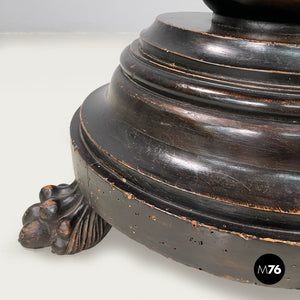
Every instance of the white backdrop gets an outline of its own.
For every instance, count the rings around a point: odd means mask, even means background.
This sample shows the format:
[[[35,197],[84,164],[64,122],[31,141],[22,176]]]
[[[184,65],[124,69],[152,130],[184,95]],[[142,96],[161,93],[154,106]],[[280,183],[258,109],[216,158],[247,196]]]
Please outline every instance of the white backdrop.
[[[150,1],[136,0],[36,0],[0,0],[0,32],[104,32],[136,32],[152,23],[155,17],[162,12],[181,11],[210,11],[201,0],[154,0]]]

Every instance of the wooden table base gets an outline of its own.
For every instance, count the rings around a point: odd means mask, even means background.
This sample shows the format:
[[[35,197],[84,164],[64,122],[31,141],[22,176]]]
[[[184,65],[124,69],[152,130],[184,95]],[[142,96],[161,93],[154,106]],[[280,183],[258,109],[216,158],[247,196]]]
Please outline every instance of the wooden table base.
[[[194,13],[178,13],[161,15],[151,27],[141,33],[140,39],[124,50],[121,61],[110,84],[93,92],[76,113],[71,124],[72,151],[76,181],[70,185],[46,186],[40,193],[40,203],[29,208],[23,219],[24,226],[20,234],[20,241],[25,247],[36,248],[50,246],[55,254],[72,254],[90,248],[99,242],[113,226],[133,239],[166,256],[190,266],[230,279],[262,285],[255,272],[255,263],[264,254],[273,254],[281,258],[285,268],[281,281],[271,284],[275,287],[300,289],[300,88],[299,84],[300,26],[295,23],[240,19],[231,16]],[[277,264],[273,271],[279,273]]]

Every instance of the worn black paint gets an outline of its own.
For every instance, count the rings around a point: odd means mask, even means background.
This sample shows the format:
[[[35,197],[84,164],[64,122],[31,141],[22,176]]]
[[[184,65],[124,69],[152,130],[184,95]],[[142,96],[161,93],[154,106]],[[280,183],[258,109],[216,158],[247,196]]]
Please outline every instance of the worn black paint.
[[[226,278],[258,284],[253,270],[256,259],[267,253],[273,253],[282,258],[286,267],[286,275],[275,287],[300,288],[300,158],[300,63],[300,28],[293,16],[286,23],[273,22],[286,20],[286,12],[292,12],[288,4],[281,17],[277,14],[283,2],[279,0],[271,6],[270,1],[253,1],[253,8],[262,7],[261,13],[256,16],[247,10],[248,1],[222,1],[231,5],[240,5],[239,11],[244,20],[227,13],[227,8],[216,1],[208,1],[220,15],[193,13],[166,14],[159,16],[153,25],[142,32],[139,40],[135,41],[122,52],[120,65],[116,70],[110,84],[93,92],[74,116],[71,127],[74,168],[77,182],[91,214],[99,214],[99,224],[110,224],[139,242],[164,255],[191,266]],[[299,0],[295,2],[295,14],[299,5]]]

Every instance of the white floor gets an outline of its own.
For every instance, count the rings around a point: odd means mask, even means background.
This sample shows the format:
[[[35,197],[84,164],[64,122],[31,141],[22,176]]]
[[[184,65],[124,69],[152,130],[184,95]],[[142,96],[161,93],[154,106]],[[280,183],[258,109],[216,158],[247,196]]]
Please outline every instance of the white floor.
[[[138,34],[123,34],[63,35],[0,35],[0,65],[1,137],[0,158],[1,176],[0,263],[0,299],[20,299],[24,300],[47,299],[149,299],[153,300],[168,299],[223,299],[237,300],[260,299],[300,299],[300,292],[274,289],[241,284],[212,276],[169,260],[137,243],[113,229],[101,244],[90,250],[74,256],[62,257],[52,255],[48,249],[34,251],[22,248],[17,241],[22,215],[28,206],[38,201],[38,193],[41,186],[72,181],[73,177],[69,139],[69,125],[72,115],[89,93],[101,85],[109,82],[113,72],[117,66],[122,49],[135,38]]]

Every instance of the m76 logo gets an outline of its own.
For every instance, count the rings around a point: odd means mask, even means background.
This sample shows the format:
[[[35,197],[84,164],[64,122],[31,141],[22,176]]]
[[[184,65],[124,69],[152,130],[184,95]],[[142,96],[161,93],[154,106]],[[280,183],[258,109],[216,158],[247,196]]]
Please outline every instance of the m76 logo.
[[[269,274],[269,275],[273,273],[277,275],[281,274],[282,270],[280,266],[281,265],[266,265],[262,267],[260,264],[258,267],[257,274]]]
[[[262,256],[256,261],[254,268],[254,273],[257,279],[261,282],[268,285],[272,285],[278,283],[283,277],[285,273],[285,266],[281,258],[276,255],[272,254],[266,254]]]

